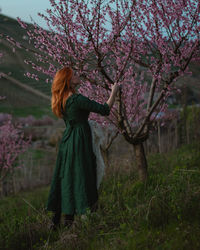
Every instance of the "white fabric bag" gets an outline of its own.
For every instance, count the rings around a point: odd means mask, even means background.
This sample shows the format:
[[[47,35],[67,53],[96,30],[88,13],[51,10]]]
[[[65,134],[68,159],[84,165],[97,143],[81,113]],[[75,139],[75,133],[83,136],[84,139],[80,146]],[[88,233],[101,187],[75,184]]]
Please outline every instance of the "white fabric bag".
[[[105,166],[106,168],[104,161],[101,151],[101,147],[104,151],[105,150],[107,146],[115,135],[116,135],[116,129],[113,128],[105,129],[98,123],[93,120],[88,120],[91,129],[92,137],[92,141],[93,151],[96,157],[97,169],[97,189],[99,189],[100,185],[101,182],[105,172]]]

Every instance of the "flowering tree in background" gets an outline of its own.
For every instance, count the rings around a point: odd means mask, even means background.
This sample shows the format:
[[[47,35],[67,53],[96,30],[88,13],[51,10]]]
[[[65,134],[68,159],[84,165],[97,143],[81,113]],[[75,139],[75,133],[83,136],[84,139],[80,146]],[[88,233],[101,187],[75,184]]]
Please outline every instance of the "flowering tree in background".
[[[97,0],[90,0],[86,1],[78,0],[50,0],[52,8],[47,10],[46,14],[38,14],[47,21],[48,32],[35,23],[32,30],[18,18],[22,28],[27,29],[27,34],[37,50],[35,62],[26,60],[26,64],[31,64],[33,69],[47,75],[47,82],[51,80],[57,70],[65,65],[69,65],[78,72],[84,82],[79,91],[100,102],[106,101],[110,93],[111,85],[115,82],[119,82],[121,86],[116,102],[107,120],[99,116],[90,116],[103,124],[114,124],[118,130],[134,148],[140,179],[145,181],[147,177],[147,163],[143,147],[143,143],[148,137],[151,124],[159,112],[167,110],[167,99],[176,89],[174,83],[177,78],[188,72],[188,63],[199,59],[200,33],[200,5],[199,0],[139,0],[114,0],[107,1]],[[27,72],[27,76],[33,77],[38,81],[38,75]],[[14,43],[19,47],[22,45]]]
[[[16,162],[18,155],[25,151],[26,151],[29,146],[31,141],[31,136],[27,139],[24,138],[24,135],[19,124],[15,126],[12,122],[11,114],[10,116],[9,114],[9,119],[0,126],[0,194],[4,193],[3,192],[3,184],[5,180],[13,174],[16,168],[20,168],[22,166],[18,166]]]

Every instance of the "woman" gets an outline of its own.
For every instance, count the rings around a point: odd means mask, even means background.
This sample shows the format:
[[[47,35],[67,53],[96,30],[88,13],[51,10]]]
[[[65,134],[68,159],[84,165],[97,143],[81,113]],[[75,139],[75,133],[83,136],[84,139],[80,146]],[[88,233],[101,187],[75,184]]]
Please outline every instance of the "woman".
[[[59,145],[57,159],[47,203],[46,209],[54,212],[52,220],[52,228],[55,229],[60,223],[61,213],[65,214],[65,220],[64,225],[69,226],[72,224],[75,214],[84,214],[87,208],[91,209],[91,211],[95,211],[97,206],[98,194],[96,184],[96,158],[92,149],[92,140],[90,127],[88,123],[88,117],[90,112],[94,112],[104,116],[108,116],[117,92],[119,88],[118,84],[114,84],[109,99],[103,104],[98,103],[76,92],[77,86],[81,83],[79,77],[75,75],[72,69],[68,67],[64,67],[55,74],[52,86],[52,98],[51,102],[52,110],[57,117],[64,119],[66,127]]]

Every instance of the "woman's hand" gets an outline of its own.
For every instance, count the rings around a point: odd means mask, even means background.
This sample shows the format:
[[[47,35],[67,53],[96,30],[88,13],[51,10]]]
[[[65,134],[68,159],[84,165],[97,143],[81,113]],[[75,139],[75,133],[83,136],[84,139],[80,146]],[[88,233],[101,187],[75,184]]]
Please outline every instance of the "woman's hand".
[[[115,97],[120,87],[120,84],[118,83],[114,83],[111,88],[112,90],[109,98],[107,102],[107,104],[108,104],[111,109],[113,105],[115,100]]]
[[[120,87],[120,84],[116,82],[116,83],[113,84],[111,88],[112,90],[112,94],[116,95],[116,94],[118,91]]]

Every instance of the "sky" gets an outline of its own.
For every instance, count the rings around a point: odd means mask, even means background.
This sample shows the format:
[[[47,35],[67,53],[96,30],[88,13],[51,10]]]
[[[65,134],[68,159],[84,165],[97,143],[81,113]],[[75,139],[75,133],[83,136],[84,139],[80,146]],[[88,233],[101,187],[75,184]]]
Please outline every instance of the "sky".
[[[45,13],[46,8],[50,8],[50,5],[49,0],[0,0],[0,3],[1,13],[10,17],[17,18],[15,17],[20,17],[22,20],[30,23],[32,22],[30,16],[31,16],[36,23],[45,28],[46,28],[45,21],[41,20],[43,19],[37,15],[38,12]]]

